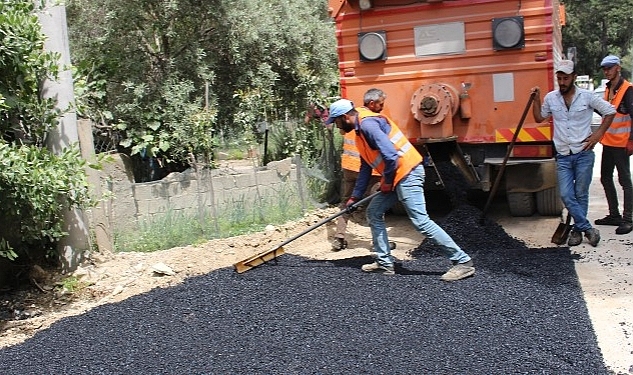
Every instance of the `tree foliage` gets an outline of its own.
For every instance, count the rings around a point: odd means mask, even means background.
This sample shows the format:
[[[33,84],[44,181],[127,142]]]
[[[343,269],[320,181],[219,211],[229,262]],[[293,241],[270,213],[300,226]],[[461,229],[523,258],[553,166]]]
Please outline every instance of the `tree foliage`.
[[[610,1],[594,0],[565,0],[567,25],[563,29],[563,44],[567,47],[575,46],[577,50],[577,70],[579,74],[587,74],[591,76],[601,78],[600,62],[607,54],[614,54],[622,57],[624,70],[630,74],[632,60],[630,56],[633,33],[633,0]]]
[[[336,61],[333,26],[328,19],[325,1],[291,0],[168,0],[150,0],[139,2],[69,0],[68,5],[68,19],[73,59],[86,83],[92,85],[84,102],[87,115],[100,122],[107,121],[125,131],[123,144],[131,154],[159,155],[176,162],[188,162],[190,156],[209,155],[213,150],[217,137],[221,134],[228,137],[252,137],[258,122],[300,117],[308,102],[319,96],[326,96],[329,89],[336,86]]]
[[[59,55],[51,53],[44,53],[43,48],[44,40],[32,1],[13,0],[0,2],[0,130],[5,140],[18,142],[24,144],[42,145],[46,134],[50,127],[56,125],[58,116],[53,99],[43,99],[41,95],[41,84],[47,78],[55,79],[59,70],[57,64]]]
[[[12,0],[0,2],[0,130],[1,134],[0,147],[0,256],[13,260],[20,254],[42,255],[44,249],[53,249],[54,243],[66,234],[63,230],[63,212],[73,206],[84,206],[90,202],[83,162],[76,147],[71,148],[56,156],[44,147],[47,132],[57,124],[59,114],[55,107],[55,99],[43,99],[43,81],[57,78],[59,55],[44,51],[44,37],[36,14],[33,0]]]
[[[55,155],[46,149],[31,145],[13,146],[0,141],[0,210],[2,214],[2,229],[0,233],[0,255],[13,259],[31,249],[34,254],[46,249],[53,251],[55,243],[67,234],[63,229],[63,211],[73,206],[83,206],[90,202],[89,190],[83,167],[85,163],[80,156],[78,147],[74,147],[59,155]]]

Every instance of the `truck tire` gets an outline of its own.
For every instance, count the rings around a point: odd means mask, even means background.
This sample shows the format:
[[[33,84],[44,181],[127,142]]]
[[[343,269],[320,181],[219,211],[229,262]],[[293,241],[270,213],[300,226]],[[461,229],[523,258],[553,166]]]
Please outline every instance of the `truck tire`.
[[[543,190],[535,193],[536,199],[536,204],[537,212],[542,216],[558,216],[562,213],[563,206],[558,188],[555,187]]]
[[[532,216],[536,212],[536,208],[535,201],[533,193],[513,192],[514,193],[507,192],[507,200],[511,216],[517,217],[521,217]]]

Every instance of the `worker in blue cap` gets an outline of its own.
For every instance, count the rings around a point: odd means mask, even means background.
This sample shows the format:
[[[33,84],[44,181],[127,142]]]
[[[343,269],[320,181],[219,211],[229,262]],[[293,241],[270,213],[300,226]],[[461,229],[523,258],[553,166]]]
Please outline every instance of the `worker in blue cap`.
[[[366,216],[371,230],[373,246],[376,257],[374,262],[362,266],[361,270],[368,273],[376,273],[384,275],[395,275],[395,270],[384,217],[386,212],[398,201],[402,203],[414,227],[428,239],[439,246],[452,263],[452,267],[440,277],[443,281],[456,281],[471,277],[475,272],[473,261],[469,255],[457,245],[453,239],[438,225],[428,215],[423,189],[425,174],[422,157],[394,121],[387,116],[365,107],[354,107],[353,103],[346,99],[341,99],[331,104],[329,117],[326,123],[332,124],[345,133],[353,132],[355,136],[355,143],[361,158],[361,167],[353,192],[345,206],[350,207],[364,195],[373,169],[381,175],[380,193],[372,199],[366,210]]]
[[[621,76],[621,68],[619,56],[609,55],[601,61],[601,67],[608,82],[604,95],[604,99],[610,102],[616,109],[616,116],[600,142],[603,147],[601,163],[601,176],[600,180],[603,186],[608,204],[609,214],[601,219],[595,220],[595,225],[608,225],[617,226],[615,233],[621,235],[630,233],[633,229],[633,185],[630,166],[630,156],[633,152],[633,136],[631,116],[633,112],[633,90],[630,83]],[[622,187],[624,204],[622,214],[620,215],[618,199],[614,182],[613,169],[617,169],[619,182]]]

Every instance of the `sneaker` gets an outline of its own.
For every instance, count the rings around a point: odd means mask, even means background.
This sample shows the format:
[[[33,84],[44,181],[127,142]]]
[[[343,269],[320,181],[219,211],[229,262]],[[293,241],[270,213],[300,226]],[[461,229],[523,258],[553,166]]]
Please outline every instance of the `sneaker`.
[[[378,273],[384,275],[393,275],[395,274],[394,267],[392,266],[383,266],[376,262],[373,263],[367,264],[366,264],[361,267],[362,271],[370,273]]]
[[[622,217],[619,215],[615,216],[609,214],[609,215],[605,216],[604,218],[595,220],[594,222],[597,226],[598,225],[619,226],[622,222]]]
[[[580,244],[582,241],[582,233],[577,231],[572,230],[570,233],[568,240],[568,246],[575,246],[580,245]]]
[[[590,244],[595,247],[596,247],[600,240],[600,235],[599,230],[595,229],[596,228],[592,228],[586,231],[585,232],[585,236]]]
[[[623,221],[622,221],[620,225],[616,228],[615,233],[621,235],[630,233],[633,229],[633,225],[631,222]]]
[[[344,238],[341,238],[335,237],[332,243],[332,251],[340,251],[347,248],[348,247],[348,243],[347,242]]]
[[[475,271],[472,260],[464,263],[456,264],[444,274],[441,276],[441,280],[446,281],[455,281],[463,279],[470,276],[474,275]]]

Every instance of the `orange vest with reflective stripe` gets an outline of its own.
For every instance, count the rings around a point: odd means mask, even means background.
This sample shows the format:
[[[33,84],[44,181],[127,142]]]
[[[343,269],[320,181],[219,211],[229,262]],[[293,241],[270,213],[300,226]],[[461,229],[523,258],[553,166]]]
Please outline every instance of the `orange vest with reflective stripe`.
[[[356,146],[355,141],[356,136],[355,132],[352,131],[345,134],[343,138],[343,152],[341,156],[341,168],[357,172],[360,170],[360,166],[361,164],[359,152]]]
[[[343,151],[341,157],[341,166],[343,169],[350,170],[356,172],[360,172],[361,161],[359,151],[356,146],[356,133],[352,131],[345,134],[343,138]],[[380,176],[380,174],[374,170],[372,170],[372,176]]]
[[[615,147],[626,147],[629,139],[631,128],[631,114],[623,114],[618,112],[617,111],[612,123],[604,135],[601,141],[600,141],[603,145]],[[610,102],[617,109],[620,105],[625,93],[632,84],[624,79],[618,91]],[[609,101],[609,88],[606,88],[604,96],[605,100]]]
[[[356,108],[359,114],[358,120],[362,128],[362,122],[364,118],[371,117],[381,117],[387,120],[391,127],[388,137],[394,146],[399,156],[393,184],[394,186],[414,168],[422,162],[423,158],[405,136],[394,122],[386,116],[373,112],[366,108]],[[384,170],[385,165],[379,150],[373,150],[367,143],[361,133],[356,138],[357,147],[361,156],[373,169],[377,171],[382,175]]]

